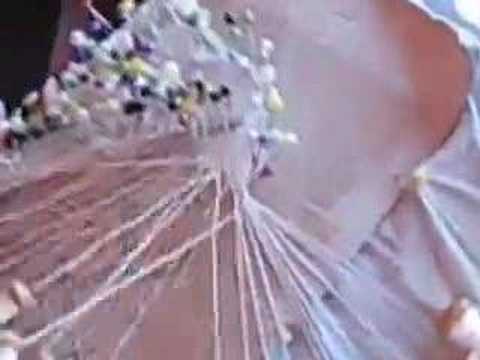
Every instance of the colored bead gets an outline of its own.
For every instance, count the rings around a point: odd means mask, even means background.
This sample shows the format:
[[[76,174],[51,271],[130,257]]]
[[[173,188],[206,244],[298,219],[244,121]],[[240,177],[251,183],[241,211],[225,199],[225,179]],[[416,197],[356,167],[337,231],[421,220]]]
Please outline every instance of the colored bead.
[[[138,56],[134,56],[128,60],[123,63],[123,69],[125,73],[133,77],[141,76],[150,77],[155,77],[155,72],[151,65]]]
[[[135,1],[133,0],[121,0],[118,5],[118,10],[121,15],[126,16],[130,15],[135,9],[136,7]]]
[[[154,93],[150,86],[142,86],[140,89],[140,96],[143,97],[150,97],[154,96]]]
[[[236,20],[234,16],[229,12],[225,12],[223,17],[224,21],[227,25],[232,26],[236,24]]]
[[[102,19],[98,19],[97,15],[89,11],[87,22],[87,33],[90,37],[99,42],[104,40],[110,36],[112,32],[112,28],[107,25]]]
[[[221,102],[222,96],[219,92],[210,92],[209,95],[211,101],[215,103],[219,102],[220,100]]]
[[[70,43],[75,47],[89,47],[93,45],[91,41],[86,35],[83,31],[77,30],[75,30],[71,32],[70,37]]]
[[[163,66],[162,73],[162,80],[169,84],[171,84],[175,85],[181,83],[182,81],[181,73],[179,65],[176,62],[172,61],[166,61]]]
[[[272,86],[268,91],[266,98],[266,109],[273,113],[280,113],[284,111],[286,106],[285,105],[283,98],[278,89],[278,88]]]
[[[252,9],[248,8],[245,10],[244,17],[246,22],[250,24],[251,24],[255,23],[256,19],[255,14]]]
[[[144,41],[139,38],[135,36],[134,39],[135,50],[136,52],[141,54],[148,55],[152,53],[153,49],[152,47],[148,42]]]
[[[45,124],[48,130],[52,132],[59,130],[63,122],[62,117],[61,115],[57,114],[50,114],[46,116],[45,120]]]
[[[261,41],[260,47],[260,51],[263,58],[269,59],[275,49],[275,45],[273,41],[272,40],[267,38],[263,38]]]
[[[142,113],[146,110],[146,105],[142,103],[137,101],[132,100],[127,102],[123,105],[123,110],[126,115],[132,115]]]
[[[229,97],[231,95],[231,91],[227,86],[223,85],[221,85],[219,91],[222,97]]]

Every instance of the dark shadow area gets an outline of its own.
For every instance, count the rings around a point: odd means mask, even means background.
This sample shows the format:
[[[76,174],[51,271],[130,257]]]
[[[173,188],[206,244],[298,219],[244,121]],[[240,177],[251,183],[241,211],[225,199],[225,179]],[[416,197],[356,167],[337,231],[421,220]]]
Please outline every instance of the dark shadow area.
[[[61,12],[61,0],[16,0],[10,1],[0,16],[0,68],[0,97],[7,103],[9,108],[17,105],[24,94],[42,85],[49,67],[49,57],[57,29],[57,22]]]

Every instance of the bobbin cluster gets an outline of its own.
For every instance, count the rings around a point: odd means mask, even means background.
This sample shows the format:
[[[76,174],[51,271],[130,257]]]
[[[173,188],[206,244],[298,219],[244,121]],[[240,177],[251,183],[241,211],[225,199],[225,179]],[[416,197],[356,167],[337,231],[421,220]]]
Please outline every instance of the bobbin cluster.
[[[227,83],[212,83],[200,72],[190,73],[174,59],[161,58],[156,51],[163,44],[138,35],[131,24],[137,5],[133,0],[120,1],[118,20],[113,23],[105,19],[92,8],[89,15],[89,21],[85,31],[77,30],[73,31],[70,38],[72,46],[72,60],[65,71],[50,78],[42,91],[34,92],[25,97],[22,106],[8,115],[4,111],[0,119],[0,145],[7,150],[20,149],[27,141],[41,138],[47,133],[82,123],[91,124],[95,108],[108,112],[112,122],[118,117],[134,119],[141,122],[145,114],[152,108],[165,110],[177,124],[187,130],[191,130],[201,123],[204,128],[208,128],[210,116],[206,115],[208,108],[228,109],[221,114],[228,116],[228,110],[237,95]],[[210,28],[211,16],[209,11],[199,6],[196,0],[170,0],[163,4],[171,26],[189,29],[201,48],[208,56],[237,65],[247,70],[256,85],[252,97],[251,106],[266,110],[269,115],[268,122],[249,132],[253,138],[295,142],[297,138],[291,133],[285,133],[278,130],[272,118],[285,110],[285,103],[276,84],[276,70],[270,60],[275,47],[272,41],[265,38],[257,39],[252,28],[256,21],[254,12],[248,8],[243,14],[224,13],[223,20],[228,33],[227,39],[223,39]],[[191,54],[192,58],[200,62],[198,54]],[[224,128],[229,128],[228,123],[232,119],[225,119]],[[155,24],[149,24],[156,31]]]

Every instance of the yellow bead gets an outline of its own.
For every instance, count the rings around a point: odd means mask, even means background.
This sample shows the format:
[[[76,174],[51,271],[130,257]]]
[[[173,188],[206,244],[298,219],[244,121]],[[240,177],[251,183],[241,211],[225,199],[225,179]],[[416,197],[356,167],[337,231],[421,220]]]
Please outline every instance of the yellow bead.
[[[118,6],[118,9],[121,14],[127,15],[131,13],[135,10],[136,6],[135,1],[133,0],[124,0],[120,2]]]
[[[123,63],[123,70],[129,75],[136,77],[136,76],[153,77],[155,72],[152,66],[145,61],[139,57],[133,57]]]
[[[196,113],[199,109],[199,108],[198,104],[193,97],[187,97],[182,104],[181,108],[183,113],[189,114],[191,115]]]
[[[277,87],[271,87],[268,91],[267,97],[266,100],[266,105],[267,109],[273,113],[280,113],[284,111],[285,111],[286,106],[283,98],[279,91]]]

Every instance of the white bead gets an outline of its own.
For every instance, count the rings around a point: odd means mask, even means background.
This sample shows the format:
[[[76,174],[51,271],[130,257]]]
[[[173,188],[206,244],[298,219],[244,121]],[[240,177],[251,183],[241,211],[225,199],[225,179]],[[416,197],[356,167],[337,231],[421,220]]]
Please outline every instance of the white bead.
[[[39,100],[40,96],[38,92],[39,91],[34,91],[27,94],[23,100],[23,104],[29,106],[33,105]]]
[[[244,34],[243,30],[239,27],[235,26],[235,27],[230,28],[230,30],[234,36],[238,37],[242,37]]]
[[[26,133],[28,132],[28,128],[20,114],[17,111],[11,118],[10,120],[11,124],[11,128],[15,131],[21,133]]]
[[[280,113],[284,111],[285,109],[285,104],[282,96],[279,91],[276,87],[273,86],[269,88],[266,99],[266,109],[273,113]]]
[[[78,122],[83,123],[89,120],[90,118],[90,114],[88,110],[82,107],[79,107],[75,109],[75,117]]]
[[[136,8],[135,1],[131,0],[123,0],[119,3],[118,8],[122,15],[127,15],[133,12],[135,9]]]
[[[17,305],[9,295],[5,293],[0,293],[0,324],[5,324],[7,323],[18,315],[19,311],[19,307]]]
[[[198,15],[198,27],[201,29],[205,29],[210,27],[211,23],[211,14],[209,10],[205,9],[200,9],[198,12],[197,17]]]
[[[260,92],[255,92],[252,96],[252,101],[255,106],[259,107],[264,105],[264,98],[262,93]]]
[[[84,64],[79,64],[71,62],[72,63],[69,63],[67,70],[68,71],[75,75],[79,75],[81,74],[88,73],[89,72],[89,68]]]
[[[113,46],[115,49],[122,53],[126,53],[134,48],[135,45],[134,40],[131,34],[128,30],[117,30],[115,37],[113,40],[114,41]]]
[[[464,18],[465,20],[478,27],[480,27],[480,5],[478,0],[455,0],[455,7],[460,16]]]
[[[299,140],[297,135],[293,133],[289,132],[284,132],[277,129],[274,129],[271,131],[271,135],[280,142],[290,143],[294,144],[298,144]]]
[[[80,30],[75,30],[71,32],[70,37],[70,42],[73,46],[78,47],[88,47],[92,45],[92,41],[88,38],[84,32]]]
[[[105,108],[106,109],[107,109],[114,112],[120,111],[122,108],[121,102],[114,98],[108,98],[110,99],[106,100],[104,104]]]
[[[286,132],[284,136],[286,142],[294,144],[298,144],[299,143],[299,139],[297,134],[290,132]]]
[[[269,59],[271,56],[271,55],[275,49],[275,45],[273,41],[270,39],[266,38],[262,38],[261,40],[260,49],[261,54],[263,58]]]
[[[11,347],[0,347],[0,360],[18,360],[18,351]]]
[[[170,84],[178,84],[182,82],[181,71],[179,66],[177,62],[171,61],[166,61],[163,67],[162,76],[164,81]]]
[[[76,84],[78,81],[77,77],[70,71],[66,70],[68,71],[64,71],[61,75],[62,80],[67,83],[71,83]]]
[[[256,19],[254,11],[250,8],[247,8],[244,13],[245,19],[248,23],[252,24],[255,23]]]
[[[187,17],[192,15],[199,10],[198,0],[172,0],[172,4],[175,9],[176,10],[183,16]]]

